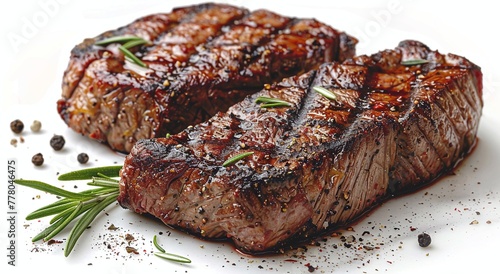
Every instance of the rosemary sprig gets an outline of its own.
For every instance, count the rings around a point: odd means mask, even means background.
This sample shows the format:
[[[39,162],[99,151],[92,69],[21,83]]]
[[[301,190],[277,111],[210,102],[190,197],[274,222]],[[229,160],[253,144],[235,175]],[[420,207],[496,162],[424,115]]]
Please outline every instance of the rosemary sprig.
[[[334,93],[327,89],[323,87],[319,86],[315,86],[314,85],[313,90],[317,92],[323,96],[331,100],[336,100],[337,98],[337,97]]]
[[[255,103],[257,104],[261,104],[260,107],[263,108],[282,107],[289,107],[292,105],[288,102],[277,98],[273,98],[264,96],[260,96],[256,98]]]
[[[234,164],[240,160],[244,158],[253,154],[255,153],[253,152],[246,152],[239,154],[225,161],[222,165],[223,167],[227,167]]]
[[[161,258],[176,262],[183,263],[191,263],[191,261],[189,258],[179,255],[170,253],[166,253],[164,249],[157,243],[157,237],[155,234],[153,238],[153,243],[155,247],[159,250],[159,252],[155,252],[154,255]]]
[[[405,66],[409,66],[418,65],[429,63],[429,61],[424,59],[412,59],[414,60],[409,60],[403,61],[402,60],[401,65]]]
[[[117,36],[108,38],[94,43],[96,45],[102,46],[113,43],[118,43],[122,44],[119,49],[126,57],[128,59],[132,62],[142,67],[147,67],[147,65],[140,60],[136,55],[132,53],[129,49],[140,45],[147,44],[151,44],[151,42],[140,37],[128,35],[124,36]]]
[[[33,242],[40,240],[47,241],[56,236],[74,220],[78,219],[71,231],[66,244],[65,252],[65,256],[69,255],[80,237],[90,224],[97,216],[100,212],[114,202],[119,194],[119,181],[111,177],[118,177],[121,166],[110,166],[106,167],[85,169],[67,173],[59,176],[59,180],[82,180],[91,179],[88,185],[97,187],[76,193],[69,191],[38,181],[19,179],[15,181],[17,184],[44,191],[64,198],[34,211],[27,215],[26,219],[29,220],[37,219],[49,216],[54,216],[50,221],[50,225],[36,236],[32,238]]]

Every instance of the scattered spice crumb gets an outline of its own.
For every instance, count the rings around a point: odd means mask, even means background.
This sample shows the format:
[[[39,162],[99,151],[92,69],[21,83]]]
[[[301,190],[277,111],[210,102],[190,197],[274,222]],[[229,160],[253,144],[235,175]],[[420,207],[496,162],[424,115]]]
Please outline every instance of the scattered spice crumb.
[[[139,253],[136,248],[128,246],[126,248],[127,253],[130,253],[139,254]]]
[[[23,136],[19,136],[20,143],[24,143],[25,140]]]
[[[12,138],[10,142],[10,144],[14,146],[15,147],[17,147],[17,143],[18,143],[17,139],[13,138]]]
[[[52,239],[47,242],[48,245],[59,244],[63,243],[64,242],[60,240],[56,240]]]
[[[476,225],[480,223],[476,220],[474,220],[469,224],[472,225]]]
[[[108,228],[108,230],[110,230],[114,231],[120,229],[113,224],[111,224]]]
[[[129,242],[134,240],[135,239],[132,235],[127,233],[125,236],[125,240]]]

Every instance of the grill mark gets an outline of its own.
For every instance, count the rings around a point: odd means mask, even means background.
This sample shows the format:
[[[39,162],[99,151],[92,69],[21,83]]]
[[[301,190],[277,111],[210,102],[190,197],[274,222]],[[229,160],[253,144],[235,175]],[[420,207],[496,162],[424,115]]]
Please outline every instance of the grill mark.
[[[169,76],[182,68],[197,51],[196,47],[209,41],[212,37],[220,35],[223,27],[230,25],[245,15],[248,11],[244,9],[231,8],[234,10],[231,16],[226,13],[228,17],[227,21],[222,21],[222,18],[216,21],[206,18],[211,13],[223,13],[220,10],[229,8],[228,6],[221,6],[210,4],[203,5],[193,13],[168,32],[164,32],[161,37],[157,38],[154,45],[146,48],[144,52],[139,52],[143,59],[150,67],[154,69],[149,75],[149,77],[160,78],[165,79],[165,76]],[[186,32],[186,25],[189,26],[189,30],[194,29],[200,30],[196,32]],[[158,58],[163,58],[162,54],[171,60],[158,60]],[[175,81],[175,78],[170,76],[169,81]],[[169,53],[163,54],[160,51]]]
[[[120,28],[114,31],[108,31],[92,39],[85,40],[84,42],[73,49],[71,53],[72,58],[69,66],[75,65],[81,67],[75,70],[81,72],[76,76],[79,80],[73,84],[70,84],[67,79],[68,75],[74,73],[75,69],[67,69],[64,74],[63,85],[63,97],[67,99],[71,98],[74,91],[78,86],[83,77],[84,74],[89,65],[94,61],[102,59],[103,55],[106,50],[96,50],[94,43],[97,41],[105,39],[113,36],[129,34],[132,35],[137,35],[147,39],[151,39],[151,37],[144,37],[146,34],[139,35],[143,29],[136,26],[152,17],[160,17],[165,16],[168,18],[164,29],[160,32],[167,32],[178,24],[178,20],[174,20],[174,13],[169,14],[162,14],[147,16],[139,19],[126,26]],[[186,8],[188,14],[192,8]],[[78,56],[77,60],[72,60],[77,56]],[[85,61],[80,61],[83,59],[88,59]],[[179,12],[183,12],[180,9]],[[89,57],[90,55],[94,57]]]
[[[255,44],[248,45],[249,49],[241,48],[235,52],[231,52],[231,45],[225,44],[217,44],[221,40],[223,35],[231,35],[230,31],[237,31],[238,25],[252,24],[252,16],[255,12],[245,16],[239,24],[234,23],[225,27],[230,30],[212,39],[205,49],[192,56],[189,61],[189,65],[184,68],[174,75],[175,77],[182,79],[173,83],[169,91],[174,95],[174,102],[170,103],[170,107],[184,107],[199,108],[203,109],[207,116],[196,119],[186,118],[196,123],[201,122],[211,115],[215,114],[208,106],[212,104],[209,100],[213,97],[207,93],[214,89],[219,84],[213,80],[209,82],[203,79],[212,79],[214,75],[209,75],[206,73],[220,71],[227,66],[217,62],[214,67],[206,67],[206,60],[213,60],[218,58],[223,54],[230,54],[238,53],[242,55],[247,51],[254,55],[259,47],[273,39],[275,34],[290,25],[290,22],[286,23],[281,26],[274,27],[258,22],[255,29],[269,30],[269,34],[264,36]],[[185,111],[180,110],[175,112],[175,109],[168,114],[172,117],[164,118],[165,124],[161,127],[172,128],[174,132],[185,128],[181,121],[186,120]],[[240,71],[243,63],[239,63],[237,67],[227,73],[236,76]],[[198,89],[196,94],[186,94],[182,91]],[[291,20],[288,18],[273,14],[271,15],[281,18],[285,21]],[[261,87],[260,82],[253,80],[258,83],[255,87]],[[216,56],[213,58],[204,58],[204,56],[212,56]],[[196,96],[194,102],[190,102],[194,96]],[[235,61],[232,59],[227,61]],[[219,105],[218,109],[222,108]]]

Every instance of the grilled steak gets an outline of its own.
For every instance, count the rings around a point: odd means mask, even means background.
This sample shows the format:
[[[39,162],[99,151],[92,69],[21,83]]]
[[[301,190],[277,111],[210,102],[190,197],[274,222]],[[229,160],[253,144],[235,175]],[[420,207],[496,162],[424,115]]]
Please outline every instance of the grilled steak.
[[[92,39],[87,39],[72,50],[70,61],[63,78],[62,97],[58,102],[58,111],[65,122],[75,131],[107,144],[114,150],[128,152],[138,139],[163,136],[167,133],[176,133],[190,125],[205,121],[219,111],[225,111],[232,105],[252,93],[259,91],[264,85],[316,68],[325,61],[344,60],[354,55],[356,40],[349,36],[313,19],[302,19],[285,17],[266,10],[251,11],[228,5],[211,3],[174,9],[171,13],[150,15],[114,31],[108,31]],[[117,42],[102,46],[94,44],[108,38],[125,35],[141,37],[152,42],[129,49],[148,67],[142,68],[126,60]]]
[[[324,64],[317,70],[283,80],[233,106],[225,113],[219,113],[208,121],[188,128],[169,138],[146,139],[138,141],[127,157],[121,175],[119,204],[138,213],[149,213],[167,224],[210,239],[229,238],[244,252],[255,253],[288,246],[291,241],[300,241],[351,222],[376,205],[389,198],[427,184],[455,166],[474,147],[482,106],[482,74],[480,68],[464,58],[453,54],[443,55],[416,41],[403,41],[393,50],[385,50],[370,56],[359,56],[341,63],[336,62]],[[264,108],[255,101],[260,96],[282,99],[290,103],[289,107]],[[313,87],[325,87],[337,97],[333,100],[321,96]],[[222,165],[225,161],[244,152],[254,153],[230,165]],[[409,60],[426,60],[423,64],[402,65]]]

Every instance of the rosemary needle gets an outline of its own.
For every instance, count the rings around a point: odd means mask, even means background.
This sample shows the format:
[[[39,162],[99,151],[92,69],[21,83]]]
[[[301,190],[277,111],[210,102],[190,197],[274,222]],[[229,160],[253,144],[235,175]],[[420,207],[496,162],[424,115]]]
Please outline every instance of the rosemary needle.
[[[104,175],[108,177],[118,177],[122,166],[116,166],[109,166],[92,168],[82,169],[70,172],[63,174],[58,177],[58,180],[62,181],[81,180],[87,179],[91,179],[96,176],[100,174]]]
[[[289,107],[292,105],[288,102],[277,98],[273,98],[264,96],[260,96],[256,98],[255,103],[259,104],[260,102],[261,104],[261,108],[265,108],[280,107],[284,106],[285,107]]]
[[[224,167],[226,167],[234,164],[240,160],[244,158],[253,154],[255,152],[243,152],[245,153],[241,153],[225,161],[222,165]]]
[[[429,63],[429,61],[424,59],[412,59],[414,60],[409,60],[403,61],[402,60],[401,65],[405,66],[409,66],[418,65]]]
[[[161,252],[164,252],[162,253],[167,252],[158,244],[157,239],[157,235],[154,235],[153,239],[153,243],[156,248]]]
[[[337,97],[334,93],[327,89],[323,87],[319,86],[315,86],[314,85],[313,90],[317,92],[323,96],[331,100],[336,100],[337,98]]]
[[[121,36],[115,36],[105,39],[96,42],[93,44],[101,46],[110,44],[115,43],[125,43],[136,40],[140,41],[142,40],[147,41],[142,38],[137,36],[129,35],[125,35]]]

